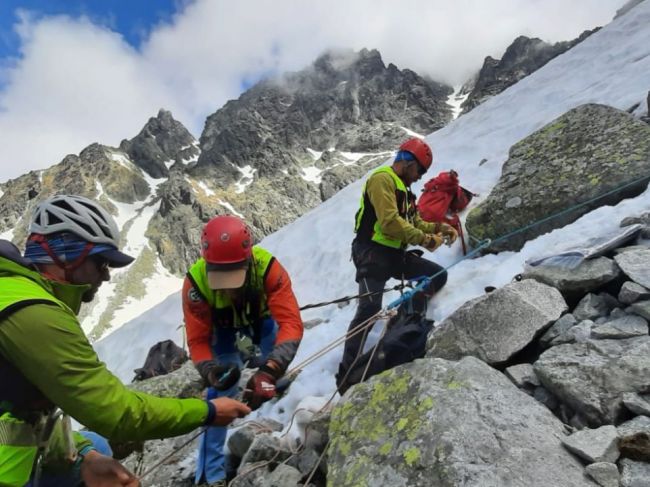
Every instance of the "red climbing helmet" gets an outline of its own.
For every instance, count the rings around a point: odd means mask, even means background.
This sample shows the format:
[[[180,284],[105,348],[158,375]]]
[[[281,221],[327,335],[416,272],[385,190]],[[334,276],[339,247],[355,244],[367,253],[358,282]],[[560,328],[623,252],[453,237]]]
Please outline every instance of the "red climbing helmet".
[[[201,238],[201,254],[206,262],[208,278],[208,283],[211,289],[233,289],[241,287],[244,283],[249,262],[252,255],[253,240],[251,231],[244,221],[235,216],[230,215],[216,216],[206,224],[203,230]]]
[[[400,151],[405,151],[411,153],[422,167],[428,170],[432,163],[433,158],[431,149],[427,143],[418,138],[411,138],[404,142],[399,148]]]

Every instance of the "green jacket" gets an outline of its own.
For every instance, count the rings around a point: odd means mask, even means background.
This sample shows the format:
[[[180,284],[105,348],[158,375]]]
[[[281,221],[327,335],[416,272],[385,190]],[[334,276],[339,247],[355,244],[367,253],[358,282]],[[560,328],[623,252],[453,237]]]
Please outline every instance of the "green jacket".
[[[76,316],[81,304],[81,296],[88,286],[77,286],[59,283],[46,279],[33,269],[27,266],[14,246],[5,241],[0,241],[0,356],[10,369],[19,371],[22,380],[27,380],[48,401],[93,431],[113,440],[142,440],[175,436],[184,434],[204,424],[208,414],[207,402],[198,399],[163,399],[128,389],[101,362],[83,332]],[[14,378],[0,376],[0,413],[7,424],[9,416],[20,419],[28,412],[11,405],[22,402],[11,396],[9,386]],[[6,482],[0,464],[0,485]]]
[[[359,208],[356,215],[355,226],[356,238],[361,241],[366,242],[372,241],[382,245],[398,249],[405,248],[408,244],[419,245],[423,243],[426,234],[434,233],[437,224],[423,221],[417,213],[415,205],[415,196],[389,165],[379,168],[373,172],[364,185]]]

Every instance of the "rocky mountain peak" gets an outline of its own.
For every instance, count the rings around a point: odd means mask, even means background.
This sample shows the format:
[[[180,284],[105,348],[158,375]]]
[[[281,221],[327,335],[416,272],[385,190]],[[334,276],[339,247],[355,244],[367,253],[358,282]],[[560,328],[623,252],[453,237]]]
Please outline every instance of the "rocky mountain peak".
[[[421,133],[428,133],[444,126],[451,118],[451,112],[446,100],[452,88],[426,79],[409,70],[401,71],[394,66],[386,67],[378,51],[364,49],[358,52],[347,50],[327,51],[310,66],[303,70],[260,82],[237,100],[230,101],[207,120],[201,139],[201,155],[192,172],[195,176],[212,176],[227,184],[233,184],[240,176],[238,168],[250,166],[261,176],[301,168],[306,161],[313,162],[306,149],[322,151],[335,147],[340,150],[355,152],[372,152],[391,148],[407,134],[400,126]]]
[[[154,178],[168,177],[170,166],[174,163],[195,159],[199,153],[195,139],[181,123],[174,119],[170,111],[160,109],[156,117],[151,117],[137,136],[129,140],[123,140],[119,148],[129,155],[130,159]]]
[[[584,31],[578,38],[572,40],[550,44],[538,38],[531,38],[522,35],[516,38],[504,53],[501,59],[496,59],[490,56],[486,57],[482,67],[473,83],[472,89],[469,95],[462,105],[463,113],[468,112],[489,98],[499,93],[540,68],[552,59],[568,50],[588,37],[600,28]]]

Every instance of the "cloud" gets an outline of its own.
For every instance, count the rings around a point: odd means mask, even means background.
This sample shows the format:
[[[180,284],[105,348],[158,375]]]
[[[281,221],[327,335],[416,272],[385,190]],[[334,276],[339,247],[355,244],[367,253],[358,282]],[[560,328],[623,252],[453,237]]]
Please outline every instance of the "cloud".
[[[240,93],[242,85],[269,74],[302,69],[328,48],[377,48],[386,61],[451,84],[460,84],[479,68],[486,54],[498,58],[515,37],[522,34],[553,42],[574,38],[585,29],[609,22],[624,0],[492,0],[459,0],[452,2],[425,0],[333,0],[317,4],[300,0],[236,2],[221,0],[201,0],[178,3],[183,7],[167,22],[154,26],[137,50],[126,42],[121,35],[84,17],[33,17],[22,11],[16,28],[22,45],[19,59],[0,61],[0,181],[57,163],[66,153],[76,153],[93,141],[116,146],[122,138],[131,138],[160,107],[168,108],[198,137],[206,116]]]

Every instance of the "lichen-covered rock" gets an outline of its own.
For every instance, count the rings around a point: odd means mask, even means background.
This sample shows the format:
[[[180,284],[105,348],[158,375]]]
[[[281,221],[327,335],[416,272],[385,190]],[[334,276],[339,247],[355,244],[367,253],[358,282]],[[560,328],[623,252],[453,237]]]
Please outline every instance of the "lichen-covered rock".
[[[467,302],[447,318],[430,334],[427,346],[427,356],[445,358],[455,360],[470,354],[490,364],[502,364],[525,347],[563,314],[568,308],[559,291],[551,287],[533,280],[524,280],[511,283],[501,288]]]
[[[161,397],[172,397],[179,398],[200,397],[205,385],[203,380],[198,373],[192,362],[188,360],[178,369],[168,374],[154,377],[149,379],[132,383],[127,386],[134,390]]]
[[[331,443],[329,448],[328,485],[340,487],[385,485],[411,487],[434,485],[438,487],[520,485],[532,487],[555,485],[566,487],[596,485],[583,475],[583,466],[560,444],[565,435],[563,424],[534,399],[519,390],[502,374],[473,357],[467,357],[458,362],[426,358],[394,368],[350,389],[333,411],[330,426]]]
[[[535,371],[542,384],[560,400],[585,417],[590,427],[597,427],[604,424],[616,424],[626,417],[621,395],[626,392],[644,392],[650,389],[650,335],[632,338],[616,340],[588,340],[583,343],[574,343],[555,346],[544,352],[534,364]]]
[[[488,197],[468,214],[466,224],[468,234],[479,240],[497,238],[573,206],[577,203],[599,196],[636,178],[641,178],[650,172],[650,127],[627,113],[605,105],[587,104],[573,109],[513,146],[502,170],[501,178]],[[493,244],[489,251],[519,250],[525,242],[554,229],[562,227],[597,207],[618,202],[625,198],[638,194],[647,186],[647,179],[635,185],[594,201],[573,211],[530,228],[506,240]]]

